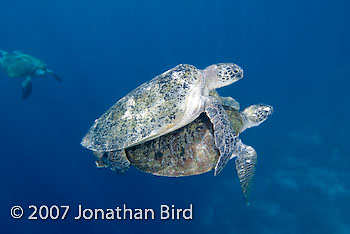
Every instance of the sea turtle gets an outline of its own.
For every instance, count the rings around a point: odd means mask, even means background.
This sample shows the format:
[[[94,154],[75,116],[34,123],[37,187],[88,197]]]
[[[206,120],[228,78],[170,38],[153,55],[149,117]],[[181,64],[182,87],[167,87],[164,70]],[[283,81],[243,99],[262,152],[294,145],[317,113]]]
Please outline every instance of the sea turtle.
[[[214,132],[212,124],[205,114],[201,114],[198,118],[189,124],[179,129],[147,142],[130,147],[125,149],[126,155],[131,164],[140,170],[149,173],[160,176],[177,177],[201,174],[209,171],[214,168],[219,157],[220,153],[214,142]],[[238,135],[246,129],[261,124],[272,114],[273,110],[271,106],[260,104],[250,106],[243,111],[239,113],[239,105],[234,99],[230,98],[223,98],[223,105],[229,117],[230,123],[237,134]],[[247,202],[249,197],[251,185],[257,160],[257,155],[255,150],[250,146],[245,145],[238,139],[237,146],[230,159],[236,157],[235,163],[242,190]],[[104,152],[95,151],[94,154],[97,158],[96,163],[98,167],[108,167],[115,168],[114,163],[114,151]]]
[[[149,141],[176,130],[186,125],[196,119],[201,113],[205,113],[213,124],[215,143],[220,152],[220,156],[215,167],[215,175],[219,173],[228,161],[237,147],[237,134],[229,123],[229,119],[220,101],[217,97],[210,96],[209,92],[237,81],[243,77],[243,71],[238,65],[231,63],[220,63],[209,66],[203,70],[197,68],[191,65],[181,64],[167,71],[135,89],[117,102],[94,123],[81,142],[82,146],[94,151],[106,152],[110,151],[114,151],[113,157],[115,162],[112,166],[115,170],[122,172],[128,169],[130,163],[126,157],[124,149]]]
[[[63,80],[58,76],[51,70],[47,68],[47,66],[44,62],[39,59],[27,54],[25,54],[20,51],[15,51],[11,53],[0,50],[1,57],[0,60],[0,64],[4,70],[6,74],[10,77],[21,78],[26,78],[22,83],[22,98],[25,99],[29,97],[32,91],[32,77],[36,76],[39,77],[44,77],[47,73],[52,75],[58,82]]]

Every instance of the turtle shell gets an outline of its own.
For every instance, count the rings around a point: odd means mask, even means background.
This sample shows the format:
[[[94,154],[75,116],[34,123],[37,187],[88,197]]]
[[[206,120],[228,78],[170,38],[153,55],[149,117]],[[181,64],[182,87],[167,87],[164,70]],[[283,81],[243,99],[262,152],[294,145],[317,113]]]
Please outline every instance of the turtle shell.
[[[203,113],[195,120],[189,124],[177,130],[147,142],[126,149],[125,151],[128,158],[132,165],[142,171],[156,175],[172,177],[187,176],[201,174],[212,170],[215,166],[219,158],[220,154],[215,145],[213,127],[207,116]],[[243,126],[243,122],[240,113],[236,110],[229,107],[225,107],[235,131],[239,133]]]
[[[30,76],[34,75],[36,70],[39,69],[46,69],[47,65],[42,61],[36,58],[29,55],[17,52],[12,52],[14,53],[9,53],[5,55],[2,62],[2,66],[4,70],[9,77],[21,77]]]
[[[98,119],[95,122],[81,142],[82,145],[90,150],[107,152],[122,149],[148,141],[182,127],[179,123],[182,119],[186,111],[189,100],[189,95],[194,89],[199,88],[202,81],[202,72],[193,66],[182,64],[156,77],[150,81],[140,86],[115,103],[111,108]]]

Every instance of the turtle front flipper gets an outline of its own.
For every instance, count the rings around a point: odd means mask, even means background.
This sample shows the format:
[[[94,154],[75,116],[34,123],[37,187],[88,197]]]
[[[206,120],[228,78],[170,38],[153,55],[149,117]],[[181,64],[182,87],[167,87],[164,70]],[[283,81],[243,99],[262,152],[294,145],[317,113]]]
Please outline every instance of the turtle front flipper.
[[[118,173],[124,173],[128,170],[130,166],[130,162],[127,158],[125,152],[125,150],[117,150],[115,151],[103,152],[103,156],[102,154],[101,159],[105,164],[109,165],[112,170],[117,172]]]
[[[209,93],[210,96],[215,98],[220,102],[221,100],[221,103],[223,106],[232,108],[236,110],[238,110],[240,109],[240,105],[234,98],[230,97],[224,97],[220,96],[218,92],[215,90],[211,90]]]
[[[236,148],[237,135],[232,127],[227,114],[225,110],[218,100],[213,97],[208,97],[206,104],[205,111],[208,117],[213,125],[215,144],[218,149],[220,153],[220,156],[215,167],[214,175],[216,175],[222,170],[229,160],[232,154]]]
[[[22,83],[22,98],[23,100],[28,98],[31,95],[32,91],[32,79],[29,75]]]
[[[225,106],[230,107],[238,111],[240,109],[240,105],[234,98],[230,97],[220,97],[222,101],[222,105]]]
[[[57,81],[61,82],[63,79],[54,72],[52,70],[48,69],[47,68],[46,72],[52,75],[53,78]]]
[[[238,154],[236,159],[235,162],[237,173],[240,183],[247,205],[249,205],[249,198],[251,190],[251,187],[254,175],[256,165],[257,161],[257,154],[255,150],[250,146],[243,144],[239,139],[239,143],[237,144],[238,150]]]

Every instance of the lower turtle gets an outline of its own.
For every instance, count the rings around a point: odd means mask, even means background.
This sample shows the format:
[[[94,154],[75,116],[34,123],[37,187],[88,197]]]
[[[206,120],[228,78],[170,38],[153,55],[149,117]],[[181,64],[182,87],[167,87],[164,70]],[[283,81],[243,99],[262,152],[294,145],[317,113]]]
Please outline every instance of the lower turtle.
[[[62,81],[62,79],[51,70],[47,68],[47,65],[41,60],[30,55],[24,53],[20,51],[8,52],[0,50],[0,55],[2,56],[0,59],[0,64],[4,70],[6,74],[10,77],[19,78],[26,78],[22,83],[22,99],[26,99],[31,95],[32,91],[32,77],[44,77],[49,74],[58,81]]]
[[[210,171],[215,168],[220,156],[220,152],[215,143],[215,138],[213,126],[210,120],[205,114],[201,114],[199,117],[189,124],[177,130],[147,142],[134,146],[125,149],[126,156],[132,165],[141,171],[159,176],[176,177],[196,175]],[[231,126],[238,135],[246,129],[259,125],[267,119],[273,112],[273,107],[261,104],[253,105],[240,112],[238,103],[233,98],[227,97],[221,98],[224,109],[228,115]],[[243,193],[247,203],[250,195],[251,186],[257,160],[257,155],[255,150],[250,146],[244,144],[238,138],[237,146],[230,159],[236,158],[235,162],[237,173]],[[99,167],[107,167],[116,168],[115,151],[94,151],[93,153],[97,158],[96,165]]]

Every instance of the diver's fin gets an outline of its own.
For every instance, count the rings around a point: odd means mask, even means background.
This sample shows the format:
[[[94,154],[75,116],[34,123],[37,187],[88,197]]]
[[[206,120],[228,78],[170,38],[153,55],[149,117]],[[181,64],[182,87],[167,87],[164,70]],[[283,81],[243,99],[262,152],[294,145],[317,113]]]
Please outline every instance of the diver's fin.
[[[46,72],[52,75],[55,80],[60,82],[63,81],[61,77],[60,77],[51,70],[47,69]]]
[[[22,83],[22,98],[23,100],[28,98],[31,95],[32,91],[32,78],[28,76]]]

